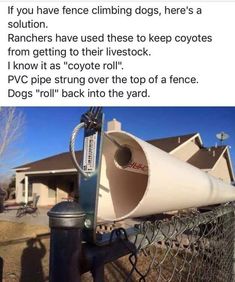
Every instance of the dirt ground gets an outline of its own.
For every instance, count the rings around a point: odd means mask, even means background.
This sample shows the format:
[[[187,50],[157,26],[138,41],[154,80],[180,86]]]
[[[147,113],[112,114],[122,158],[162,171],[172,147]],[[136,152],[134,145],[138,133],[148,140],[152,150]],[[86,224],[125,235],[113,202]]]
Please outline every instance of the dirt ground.
[[[0,221],[0,256],[3,260],[3,282],[41,282],[48,281],[49,271],[49,233],[48,235],[49,230],[46,226],[32,225],[6,221]],[[106,281],[125,281],[126,269],[122,267],[118,268],[121,264],[117,262],[117,265],[111,264],[107,265],[105,271]],[[92,280],[90,273],[85,273],[82,278],[82,281],[87,282]]]
[[[47,281],[49,260],[49,234],[48,236],[49,229],[45,226],[35,225],[31,225],[23,223],[17,223],[6,221],[0,221],[0,256],[3,260],[3,282],[24,281],[38,282]]]
[[[48,227],[44,226],[5,221],[0,221],[0,256],[3,260],[3,282],[44,282],[48,281],[49,273],[49,250],[50,244]],[[126,278],[131,269],[131,265],[127,256],[112,263],[107,264],[105,268],[105,281],[113,282],[117,281],[118,282],[125,281]],[[144,256],[139,256],[139,264],[143,266],[149,263],[147,258]],[[87,273],[82,276],[82,282],[88,282],[92,281],[91,274]],[[129,281],[138,281],[136,273]],[[146,281],[157,281],[151,275]],[[0,268],[0,276],[1,274],[1,266]]]

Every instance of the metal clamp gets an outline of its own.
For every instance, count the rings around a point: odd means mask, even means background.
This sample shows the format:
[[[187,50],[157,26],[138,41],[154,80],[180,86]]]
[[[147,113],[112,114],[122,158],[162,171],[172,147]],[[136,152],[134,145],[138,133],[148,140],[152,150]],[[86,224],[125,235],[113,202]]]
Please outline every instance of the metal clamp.
[[[78,124],[74,129],[71,136],[70,140],[70,144],[69,146],[73,161],[74,164],[79,173],[85,178],[89,178],[95,175],[98,172],[94,171],[93,173],[89,173],[85,172],[78,162],[76,157],[75,150],[75,143],[79,132],[82,128],[99,130],[101,128],[102,124],[100,124],[99,119],[99,115],[101,114],[102,108],[100,107],[91,107],[86,113],[82,115],[81,119],[81,123]]]

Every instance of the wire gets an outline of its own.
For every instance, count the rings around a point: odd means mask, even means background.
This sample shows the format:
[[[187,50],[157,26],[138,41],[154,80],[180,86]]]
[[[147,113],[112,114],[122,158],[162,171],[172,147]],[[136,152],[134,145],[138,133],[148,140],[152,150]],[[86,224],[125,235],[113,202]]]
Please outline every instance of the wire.
[[[76,157],[75,150],[75,144],[77,137],[78,134],[81,129],[85,127],[85,123],[83,122],[81,123],[79,123],[74,129],[71,136],[70,141],[69,147],[72,157],[73,162],[75,166],[75,167],[78,171],[83,177],[88,178],[92,177],[95,173],[96,172],[90,173],[86,173],[79,164]]]

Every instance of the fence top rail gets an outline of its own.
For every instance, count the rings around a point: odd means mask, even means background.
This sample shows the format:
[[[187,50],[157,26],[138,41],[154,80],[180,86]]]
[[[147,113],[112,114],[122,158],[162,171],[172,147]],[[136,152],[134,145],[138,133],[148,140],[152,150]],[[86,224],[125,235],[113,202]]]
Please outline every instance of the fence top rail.
[[[151,221],[147,220],[135,225],[135,230],[138,230],[135,235],[129,237],[129,240],[136,244],[137,249],[142,249],[153,243],[163,240],[169,239],[173,240],[177,238],[176,237],[186,233],[193,235],[194,234],[198,234],[200,231],[200,226],[203,225],[216,223],[218,219],[222,217],[231,213],[234,213],[235,209],[234,203],[229,203],[212,208],[211,211],[203,212],[203,213],[196,211],[186,213],[182,215],[176,215],[170,218],[167,218],[160,220]]]

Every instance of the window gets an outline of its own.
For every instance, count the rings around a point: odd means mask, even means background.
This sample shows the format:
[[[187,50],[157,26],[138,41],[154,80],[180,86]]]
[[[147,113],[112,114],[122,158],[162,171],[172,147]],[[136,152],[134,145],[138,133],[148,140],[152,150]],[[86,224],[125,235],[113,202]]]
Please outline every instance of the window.
[[[33,185],[30,181],[28,185],[28,197],[32,197],[33,193]]]
[[[33,184],[30,180],[28,183],[28,197],[32,197],[33,191]],[[25,179],[23,182],[22,196],[25,197]]]

